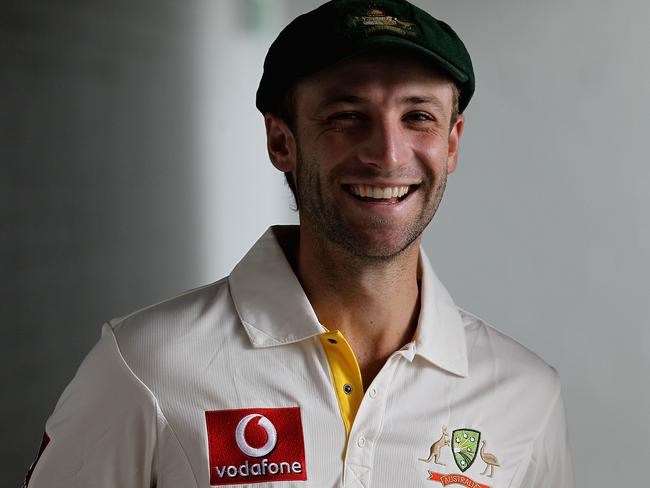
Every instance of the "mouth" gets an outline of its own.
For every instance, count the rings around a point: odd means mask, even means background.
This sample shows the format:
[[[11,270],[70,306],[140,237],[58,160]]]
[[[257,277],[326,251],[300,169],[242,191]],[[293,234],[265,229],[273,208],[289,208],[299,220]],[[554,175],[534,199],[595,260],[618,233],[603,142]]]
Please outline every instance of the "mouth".
[[[419,186],[418,184],[411,185],[391,186],[379,186],[360,184],[352,184],[348,185],[343,185],[343,189],[357,200],[365,202],[389,204],[393,204],[401,202],[408,198],[416,191]]]

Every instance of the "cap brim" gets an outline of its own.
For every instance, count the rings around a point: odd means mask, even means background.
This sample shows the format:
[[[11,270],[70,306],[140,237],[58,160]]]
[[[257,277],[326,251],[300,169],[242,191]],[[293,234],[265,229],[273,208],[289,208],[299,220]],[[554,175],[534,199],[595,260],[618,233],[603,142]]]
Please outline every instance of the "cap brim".
[[[434,52],[406,39],[388,35],[381,35],[379,36],[374,36],[359,40],[346,46],[344,55],[338,57],[333,62],[335,63],[368,52],[380,49],[393,48],[407,50],[421,55],[430,60],[440,69],[454,80],[462,84],[466,83],[469,79],[468,75],[464,73],[440,56]]]

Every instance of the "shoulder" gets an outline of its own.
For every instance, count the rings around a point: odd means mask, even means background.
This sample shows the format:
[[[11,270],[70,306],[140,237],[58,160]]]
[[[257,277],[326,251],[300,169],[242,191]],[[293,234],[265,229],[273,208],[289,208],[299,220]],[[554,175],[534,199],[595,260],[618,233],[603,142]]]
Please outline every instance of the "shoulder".
[[[127,340],[133,334],[143,331],[152,333],[163,332],[167,324],[173,323],[176,329],[179,325],[193,323],[206,311],[222,303],[224,298],[228,297],[228,288],[227,277],[216,282],[190,290],[152,305],[143,308],[124,316],[112,319],[108,324],[111,328],[120,342]]]
[[[214,283],[190,290],[179,295],[141,309],[123,317],[113,319],[108,323],[114,334],[120,349],[125,352],[133,347],[151,348],[175,341],[180,338],[194,338],[201,333],[201,325],[216,325],[226,317],[231,316],[234,312],[229,292],[227,277]]]
[[[239,334],[244,334],[239,318],[230,295],[228,279],[224,278],[212,284],[197,288],[137,311],[124,317],[111,320],[108,325],[113,333],[121,357],[133,373],[149,388],[158,395],[160,385],[166,384],[166,380],[183,372],[190,376],[196,373],[196,369],[202,363],[206,363],[214,356],[214,352],[222,348],[225,342],[235,340]]]
[[[555,445],[559,454],[566,451],[566,427],[563,415],[563,406],[560,379],[557,371],[538,355],[511,337],[469,312],[459,310],[463,321],[467,343],[468,365],[468,375],[463,398],[470,399],[472,404],[481,412],[484,433],[490,436],[493,445],[500,446],[517,445],[522,454],[522,473],[534,468],[537,462],[546,463],[542,455],[546,445]],[[524,483],[516,486],[543,486],[536,483]],[[566,486],[562,481],[548,486]]]
[[[462,309],[458,309],[465,328],[470,375],[475,374],[481,375],[488,374],[501,386],[521,393],[525,391],[540,400],[556,399],[560,392],[560,380],[557,371],[538,355],[516,340],[475,315]]]
[[[162,355],[173,360],[174,352],[183,351],[183,344],[199,341],[201,334],[200,325],[206,323],[213,327],[218,321],[219,310],[223,314],[230,304],[226,278],[212,284],[186,292],[180,295],[142,309],[120,318],[113,319],[103,325],[100,339],[91,350],[82,363],[69,390],[73,392],[91,390],[91,385],[110,385],[110,390],[120,392],[119,398],[135,398],[138,391],[151,401],[155,400],[143,373],[150,368],[145,366],[156,362]]]

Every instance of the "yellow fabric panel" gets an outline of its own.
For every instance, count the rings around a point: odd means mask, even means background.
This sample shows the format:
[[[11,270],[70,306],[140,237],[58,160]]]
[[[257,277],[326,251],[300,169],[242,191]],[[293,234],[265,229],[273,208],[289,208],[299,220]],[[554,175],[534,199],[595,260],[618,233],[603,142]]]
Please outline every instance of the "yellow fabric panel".
[[[350,430],[364,394],[363,384],[360,369],[354,353],[344,337],[339,330],[325,332],[319,336],[324,350],[326,353],[333,380],[342,418],[346,429],[346,436],[349,436]]]

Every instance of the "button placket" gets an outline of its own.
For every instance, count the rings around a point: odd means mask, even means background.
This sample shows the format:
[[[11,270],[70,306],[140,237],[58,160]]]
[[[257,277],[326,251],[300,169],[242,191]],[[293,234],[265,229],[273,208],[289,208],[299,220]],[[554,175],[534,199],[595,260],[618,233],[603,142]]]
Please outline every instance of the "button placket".
[[[346,467],[345,471],[354,467],[355,471],[362,467],[367,469],[367,480],[369,484],[372,477],[374,453],[377,445],[377,441],[380,436],[386,409],[388,389],[402,356],[395,355],[390,358],[367,390],[364,396],[351,431],[345,461]]]

